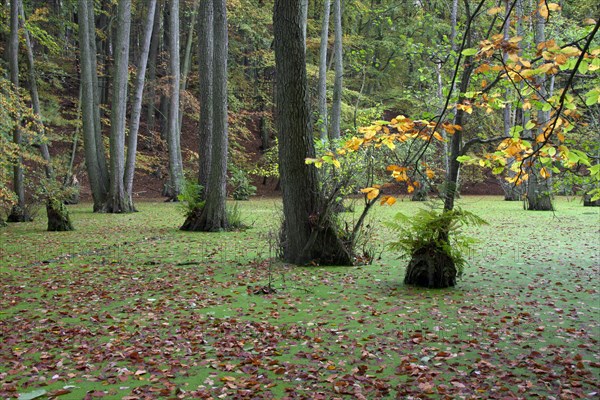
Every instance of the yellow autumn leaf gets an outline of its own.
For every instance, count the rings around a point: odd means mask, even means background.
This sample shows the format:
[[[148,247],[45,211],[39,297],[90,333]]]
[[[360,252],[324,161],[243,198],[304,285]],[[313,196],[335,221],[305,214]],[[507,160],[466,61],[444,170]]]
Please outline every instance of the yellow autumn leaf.
[[[388,205],[390,206],[396,203],[396,198],[392,196],[383,196],[381,200],[381,205]]]
[[[544,167],[540,170],[540,174],[544,179],[548,179],[550,176],[550,174],[546,167]]]
[[[429,179],[433,179],[435,176],[435,174],[433,170],[429,169],[428,168],[425,172],[427,176]]]
[[[555,60],[556,64],[561,65],[565,64],[567,61],[567,56],[566,56],[563,54],[558,54],[557,56],[556,54]]]
[[[549,15],[549,11],[547,6],[545,2],[545,0],[542,0],[538,8],[538,12],[540,16],[546,19],[547,19]]]
[[[503,11],[503,7],[499,6],[498,7],[494,7],[489,9],[487,12],[488,15],[494,15],[502,12]]]
[[[513,37],[508,40],[510,44],[511,43],[516,43],[520,42],[523,38],[522,36],[515,36]]]
[[[556,3],[548,3],[547,6],[550,11],[557,11],[561,9],[560,5]]]
[[[367,188],[361,189],[361,192],[365,194],[369,200],[373,200],[374,199],[378,196],[380,192],[379,189],[373,187],[369,187]]]
[[[407,190],[409,194],[414,192],[415,188],[411,185],[408,185]]]

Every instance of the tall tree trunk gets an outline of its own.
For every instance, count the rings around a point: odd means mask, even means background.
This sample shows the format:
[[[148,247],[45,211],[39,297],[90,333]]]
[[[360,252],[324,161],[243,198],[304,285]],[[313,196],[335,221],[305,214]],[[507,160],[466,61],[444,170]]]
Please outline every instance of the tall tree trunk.
[[[341,0],[333,0],[334,8],[333,12],[335,33],[334,46],[335,79],[334,81],[332,110],[331,117],[331,129],[329,133],[330,139],[334,140],[340,138],[341,122],[341,108],[342,100],[343,78],[343,62],[342,33],[341,4]]]
[[[184,93],[187,89],[187,80],[191,69],[193,36],[198,12],[198,9],[200,2],[199,0],[195,0],[193,7],[192,14],[189,24],[189,28],[187,36],[183,60],[181,74],[181,93]],[[181,133],[184,113],[184,109],[181,109],[179,115],[179,130]]]
[[[130,127],[128,139],[127,154],[125,173],[125,191],[128,201],[132,209],[135,209],[133,201],[133,183],[135,172],[135,167],[138,136],[142,106],[145,81],[145,77],[151,40],[153,35],[153,30],[157,0],[149,0],[148,7],[148,12],[144,29],[143,38],[138,65],[130,119]]]
[[[170,91],[168,121],[167,141],[169,157],[169,181],[167,191],[167,197],[172,201],[177,201],[182,189],[183,179],[183,170],[180,140],[179,122],[180,102],[180,65],[179,42],[179,0],[170,0],[169,19],[169,49]]]
[[[441,128],[442,136],[444,140],[442,144],[443,158],[444,165],[444,169],[446,172],[449,171],[449,154],[448,137],[447,133],[445,129]],[[442,67],[442,63],[436,63],[437,87],[437,95],[443,105],[445,98],[443,92]]]
[[[301,11],[302,29],[304,48],[306,52],[307,31],[308,19],[308,12],[309,0],[301,0]]]
[[[451,13],[451,32],[450,39],[451,49],[456,52],[457,48],[456,44],[457,28],[458,4],[458,0],[452,0]]]
[[[305,158],[314,156],[315,152],[310,123],[310,118],[303,38],[300,0],[275,0],[274,11],[274,44],[276,64],[277,87],[276,94],[276,116],[279,144],[279,167],[282,185],[284,220],[282,228],[282,249],[283,257],[286,261],[297,264],[307,264],[311,262],[319,262],[326,264],[347,265],[351,264],[351,256],[339,238],[331,220],[331,215],[319,190],[315,167],[306,165]]]
[[[545,178],[540,175],[540,171],[542,167],[538,159],[534,156],[530,161],[531,165],[528,169],[529,178],[527,182],[527,193],[525,205],[527,210],[546,211],[553,211],[551,181],[550,177]],[[539,5],[535,15],[535,42],[536,46],[546,41],[545,36],[545,28],[546,20],[539,12]],[[550,117],[550,112],[539,110],[537,113],[537,124],[536,137],[544,132],[548,124]],[[538,93],[542,101],[546,101],[548,95],[545,75],[541,75],[535,80],[538,87]],[[534,141],[533,150],[535,151],[539,150],[540,146],[534,136],[533,143]],[[548,175],[552,174],[550,170],[546,169]]]
[[[151,43],[149,55],[148,76],[149,87],[147,99],[147,114],[146,121],[148,132],[152,138],[152,135],[155,127],[156,109],[156,87],[157,63],[160,38],[161,14],[161,3],[157,0],[155,7],[154,25],[152,30]]]
[[[94,211],[100,211],[107,197],[109,185],[104,149],[100,128],[97,79],[96,75],[95,50],[95,41],[91,35],[96,33],[93,22],[93,10],[89,9],[94,5],[88,0],[79,0],[79,31],[82,99],[81,103],[82,111],[82,125],[86,166],[94,203]]]
[[[48,225],[47,231],[68,231],[73,230],[73,228],[67,208],[62,203],[57,193],[51,191],[47,193],[46,205]],[[27,53],[27,57],[29,69],[29,89],[32,101],[32,107],[34,112],[38,117],[42,130],[39,134],[43,135],[43,122],[39,97],[37,86],[35,65],[32,46],[28,30],[24,25],[25,17],[24,10],[21,3],[20,8],[20,12]],[[53,170],[48,145],[42,141],[39,147],[42,156],[45,162],[44,166],[46,178],[49,182],[55,181],[56,177]]]
[[[228,142],[227,66],[228,62],[228,36],[226,6],[225,0],[213,0],[213,10],[214,14],[213,27],[214,42],[213,55],[213,126],[211,163],[207,186],[205,188],[206,200],[200,220],[200,226],[202,231],[218,231],[229,228],[226,211],[226,185]]]
[[[319,59],[319,74],[318,87],[319,127],[321,140],[325,142],[328,137],[327,88],[327,55],[329,31],[329,26],[330,8],[331,0],[324,0],[324,7],[321,31]]]
[[[10,78],[17,96],[19,96],[19,66],[18,62],[19,44],[18,29],[19,31],[19,0],[12,0],[10,6],[10,33],[8,47],[8,63]],[[26,207],[23,165],[23,159],[19,156],[13,168],[13,186],[17,199],[17,203],[13,207],[10,214],[7,219],[8,222],[26,222],[32,220],[27,213]],[[20,147],[22,142],[21,123],[20,117],[15,124],[13,135],[13,142]]]
[[[504,201],[517,201],[521,199],[521,194],[519,189],[514,183],[510,183],[505,180],[504,177],[500,177],[500,184],[504,192]],[[505,137],[510,137],[511,135],[510,131],[513,126],[511,107],[510,102],[507,102],[503,111],[503,132]],[[505,22],[503,32],[503,39],[508,42],[510,35],[510,19],[511,5],[509,0],[505,0]],[[511,92],[510,88],[505,88],[505,99],[509,99],[511,96]],[[508,52],[503,50],[503,61],[505,65],[508,61]],[[514,164],[514,159],[510,159],[507,168],[513,176],[514,172],[510,171],[510,165]]]
[[[200,113],[199,142],[199,167],[198,182],[202,189],[200,194],[201,200],[205,201],[211,167],[212,157],[213,123],[213,66],[214,14],[212,1],[200,1],[198,29],[198,40],[199,84],[201,88],[199,101]],[[191,211],[180,229],[190,231],[203,231],[202,218],[203,207]]]
[[[125,192],[124,182],[125,160],[125,139],[128,85],[128,77],[131,18],[131,0],[119,0],[117,11],[117,28],[114,55],[115,55],[113,73],[111,123],[110,148],[110,187],[109,196],[104,206],[104,211],[112,213],[125,213],[133,211],[133,206]]]

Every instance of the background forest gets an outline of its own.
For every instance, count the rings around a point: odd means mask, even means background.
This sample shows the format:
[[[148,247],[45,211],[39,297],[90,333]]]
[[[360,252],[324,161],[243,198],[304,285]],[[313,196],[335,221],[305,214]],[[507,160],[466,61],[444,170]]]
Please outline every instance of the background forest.
[[[273,35],[273,3],[268,1],[223,1],[221,12],[211,2],[193,1],[42,1],[3,1],[0,10],[0,48],[4,55],[0,68],[2,79],[2,156],[0,194],[6,220],[27,220],[39,201],[54,203],[76,198],[79,190],[93,195],[95,211],[131,212],[135,198],[165,196],[176,201],[183,189],[183,172],[193,182],[203,161],[213,158],[204,149],[217,146],[203,129],[219,120],[215,137],[229,150],[217,157],[219,180],[227,178],[230,195],[244,198],[255,191],[251,184],[278,180],[274,103],[276,74]],[[594,186],[584,162],[597,160],[598,126],[597,53],[590,50],[574,79],[569,79],[578,54],[596,23],[598,10],[594,1],[582,0],[553,3],[520,0],[494,4],[452,1],[336,1],[300,1],[306,51],[306,64],[312,133],[322,139],[356,136],[357,128],[404,114],[413,120],[434,121],[444,110],[443,121],[456,118],[459,93],[469,115],[464,124],[461,143],[476,139],[488,145],[474,149],[477,154],[494,151],[499,136],[527,137],[529,116],[542,103],[572,86],[569,108],[579,105],[576,127],[563,144],[572,149],[569,169],[549,164],[543,175],[559,174],[546,192],[587,194]],[[573,50],[560,53],[551,72],[546,62],[542,84],[535,74],[485,87],[493,78],[484,72],[497,71],[519,57],[537,64],[544,48],[556,53],[554,47]],[[449,141],[436,143],[421,154],[427,160],[429,179],[422,173],[423,187],[418,193],[436,190],[449,166]],[[498,190],[488,171],[499,166],[487,164],[492,169],[463,168],[464,187],[487,179],[486,191]],[[498,41],[498,34],[515,48],[495,46],[484,59],[476,50],[479,43]],[[461,59],[476,55],[477,59],[466,76],[456,76]],[[218,115],[211,112],[210,124],[203,105],[220,103],[226,106]],[[404,148],[398,155],[376,155],[383,169],[390,157],[409,159]],[[225,33],[213,33],[213,15],[222,15]],[[501,184],[508,198],[521,198],[513,184]],[[220,86],[220,96],[220,100],[212,100],[214,87]],[[228,75],[217,77],[225,64]],[[449,129],[436,129],[446,138]],[[598,48],[595,39],[589,49]]]

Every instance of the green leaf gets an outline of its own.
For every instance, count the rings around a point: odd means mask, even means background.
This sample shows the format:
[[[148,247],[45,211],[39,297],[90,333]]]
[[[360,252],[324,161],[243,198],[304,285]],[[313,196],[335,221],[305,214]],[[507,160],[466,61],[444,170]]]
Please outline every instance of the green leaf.
[[[39,398],[45,395],[47,391],[42,389],[40,390],[36,390],[32,392],[19,394],[18,400],[30,400],[34,399]]]
[[[476,54],[477,54],[478,50],[475,48],[467,48],[469,49],[464,49],[461,53],[462,55],[467,56],[472,56]]]
[[[518,125],[514,125],[510,130],[510,133],[513,138],[517,139],[520,135],[520,133],[524,130],[522,126]]]
[[[534,128],[535,127],[535,123],[533,121],[530,120],[526,123],[525,128],[525,129],[530,130]]]
[[[463,155],[458,157],[457,156],[457,161],[461,163],[467,163],[473,160],[472,157],[471,157],[467,155]]]
[[[588,72],[589,66],[588,62],[584,61],[583,60],[579,66],[578,71],[578,72],[582,74],[586,74]]]
[[[577,154],[579,161],[578,160],[579,163],[587,166],[591,166],[589,159],[586,153],[582,151],[578,150],[571,150],[571,152],[570,154],[574,153]]]

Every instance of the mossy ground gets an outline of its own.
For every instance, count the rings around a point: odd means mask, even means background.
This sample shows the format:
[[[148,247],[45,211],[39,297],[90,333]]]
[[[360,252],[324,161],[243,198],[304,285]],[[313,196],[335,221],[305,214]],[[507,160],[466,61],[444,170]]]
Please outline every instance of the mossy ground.
[[[395,206],[375,209],[368,226],[377,258],[372,265],[357,267],[294,267],[275,261],[274,239],[280,219],[280,202],[271,199],[238,203],[250,229],[241,232],[195,233],[178,231],[183,219],[175,203],[138,202],[139,213],[120,215],[92,214],[90,204],[69,207],[76,231],[45,233],[46,222],[41,218],[32,223],[14,224],[0,230],[0,398],[15,398],[20,394],[45,390],[43,397],[136,399],[153,398],[337,398],[560,398],[597,397],[600,380],[599,210],[582,206],[578,201],[557,200],[557,212],[524,212],[519,203],[504,202],[498,197],[464,197],[460,205],[491,223],[468,231],[481,241],[469,256],[470,265],[454,289],[426,290],[402,285],[406,262],[383,248],[390,234],[381,223],[395,212],[413,213],[420,204],[406,201]],[[257,295],[252,292],[268,283],[270,274],[276,293]]]

